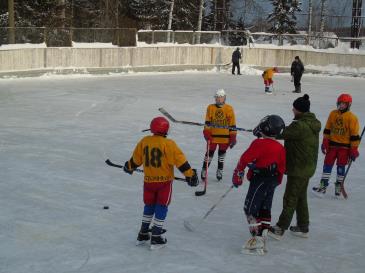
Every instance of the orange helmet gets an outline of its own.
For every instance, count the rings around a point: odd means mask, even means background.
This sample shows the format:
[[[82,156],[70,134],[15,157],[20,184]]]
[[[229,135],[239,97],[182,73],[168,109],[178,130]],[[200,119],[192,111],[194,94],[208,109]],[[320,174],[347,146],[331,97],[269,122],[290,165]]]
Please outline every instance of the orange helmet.
[[[352,98],[350,94],[342,94],[338,97],[337,102],[337,103],[341,103],[342,102],[351,104],[352,102]]]
[[[150,124],[150,129],[153,134],[162,135],[167,135],[169,128],[169,123],[167,119],[163,117],[157,117],[153,119]]]

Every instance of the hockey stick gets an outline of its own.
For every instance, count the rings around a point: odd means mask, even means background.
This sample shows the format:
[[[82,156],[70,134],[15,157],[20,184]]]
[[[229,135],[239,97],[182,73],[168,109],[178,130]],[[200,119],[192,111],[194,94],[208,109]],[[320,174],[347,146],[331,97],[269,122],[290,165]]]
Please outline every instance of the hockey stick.
[[[124,166],[117,164],[116,164],[112,162],[108,159],[104,162],[108,165],[113,167],[122,168],[123,170]],[[175,180],[183,181],[186,182],[186,179],[178,177],[174,177]],[[145,172],[141,169],[134,169],[134,171],[141,173]]]
[[[158,110],[164,115],[171,121],[175,123],[185,124],[190,125],[201,126],[205,126],[207,125],[206,124],[197,122],[185,121],[177,120],[170,115],[164,108],[159,108]],[[252,129],[246,129],[237,127],[227,126],[223,126],[211,124],[206,126],[223,129],[228,129],[234,131],[241,131],[252,132]]]
[[[348,195],[346,191],[344,186],[345,180],[346,178],[353,161],[353,160],[350,159],[349,165],[348,166],[344,175],[344,178],[342,182],[341,183],[341,192],[344,198],[347,199],[348,197]],[[364,134],[365,129],[365,125],[360,136],[360,140],[359,145],[360,145],[362,138]]]
[[[202,191],[196,191],[195,194],[196,196],[200,196],[205,195],[207,187],[208,179],[208,173],[209,157],[209,150],[210,142],[208,139],[207,144],[206,154],[205,171],[204,188]]]
[[[203,222],[210,214],[221,201],[226,197],[229,192],[233,189],[234,185],[232,185],[218,200],[205,214],[198,222],[196,225],[192,225],[188,220],[184,220],[184,226],[187,230],[191,231],[195,231],[198,226],[203,223]]]

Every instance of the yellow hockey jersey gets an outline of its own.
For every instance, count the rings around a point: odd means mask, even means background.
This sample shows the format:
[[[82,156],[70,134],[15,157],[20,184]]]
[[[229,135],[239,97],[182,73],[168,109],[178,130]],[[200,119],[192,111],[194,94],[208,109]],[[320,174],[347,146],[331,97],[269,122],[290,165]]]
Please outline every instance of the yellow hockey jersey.
[[[236,123],[234,111],[231,105],[225,104],[221,107],[219,107],[215,104],[210,104],[207,108],[205,122],[206,125],[205,128],[210,130],[212,137],[212,142],[215,143],[229,144],[229,138],[230,134],[237,134],[237,131],[228,129],[217,128],[211,127],[208,125],[228,126],[232,127],[236,127]]]
[[[193,176],[193,172],[183,153],[174,141],[165,137],[156,135],[151,135],[143,138],[139,141],[134,150],[132,157],[129,161],[129,169],[135,169],[143,164],[144,174],[144,183],[163,182],[174,180],[174,165],[186,176],[189,177]]]
[[[357,117],[352,112],[348,111],[342,113],[338,110],[333,110],[330,114],[327,121],[324,131],[324,138],[328,138],[331,146],[356,147],[358,146],[360,141],[359,132],[359,123]]]
[[[264,80],[272,79],[274,75],[274,72],[275,74],[274,68],[270,68],[268,69],[267,69],[263,72],[262,77],[263,75]]]

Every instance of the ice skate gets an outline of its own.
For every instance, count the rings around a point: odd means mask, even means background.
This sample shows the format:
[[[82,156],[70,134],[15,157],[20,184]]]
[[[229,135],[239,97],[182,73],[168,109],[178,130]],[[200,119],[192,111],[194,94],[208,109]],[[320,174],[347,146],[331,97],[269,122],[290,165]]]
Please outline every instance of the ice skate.
[[[136,246],[143,245],[150,241],[150,235],[148,231],[147,232],[143,232],[141,230],[138,234],[136,244]]]
[[[290,226],[289,230],[290,230],[292,235],[303,238],[308,238],[309,236],[309,232],[308,228],[304,228],[297,226]]]
[[[204,168],[202,168],[201,173],[201,180],[204,181],[206,177],[206,169]]]
[[[152,235],[151,240],[151,244],[150,249],[152,250],[156,250],[165,247],[167,243],[167,239],[163,237],[160,235]]]
[[[217,169],[216,176],[216,177],[218,181],[222,180],[223,172],[223,170],[219,169]]]
[[[340,199],[341,197],[341,184],[340,182],[336,182],[335,185],[335,198],[336,198]]]
[[[325,184],[323,180],[322,179],[318,187],[313,187],[312,189],[312,193],[317,197],[321,198],[325,195],[326,191],[326,187],[327,188],[325,185]]]
[[[270,227],[268,231],[268,235],[273,238],[277,240],[281,240],[284,234],[285,230],[280,227],[276,225],[271,227]]]
[[[246,242],[242,249],[242,253],[244,254],[251,255],[264,255],[265,253],[265,238],[261,236],[254,236]]]

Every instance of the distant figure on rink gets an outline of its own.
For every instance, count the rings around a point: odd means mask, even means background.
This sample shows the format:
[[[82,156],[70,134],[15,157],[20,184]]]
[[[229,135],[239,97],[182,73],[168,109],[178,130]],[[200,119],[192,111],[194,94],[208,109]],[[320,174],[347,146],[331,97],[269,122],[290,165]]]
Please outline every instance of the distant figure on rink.
[[[242,155],[234,171],[232,181],[233,185],[237,187],[241,185],[243,181],[245,168],[248,167],[247,178],[250,182],[244,205],[244,211],[248,222],[249,230],[252,236],[243,247],[243,251],[247,254],[254,254],[263,255],[266,250],[265,246],[266,242],[266,235],[271,224],[271,209],[275,189],[281,182],[285,171],[286,159],[286,155],[285,150],[282,144],[274,139],[281,134],[285,127],[285,124],[281,117],[276,115],[270,115],[263,118],[258,125],[252,132],[258,139],[254,140],[246,151]]]
[[[291,72],[292,78],[294,82],[295,90],[294,89],[293,93],[301,93],[301,78],[304,72],[304,66],[302,62],[299,57],[300,56],[296,56],[291,66]]]
[[[273,90],[273,79],[274,73],[278,73],[279,72],[277,67],[272,67],[274,68],[269,68],[264,71],[262,75],[263,79],[264,79],[265,91],[268,94],[272,94]]]
[[[202,180],[204,180],[206,176],[206,164],[209,166],[214,155],[215,151],[218,145],[218,167],[216,173],[216,177],[219,182],[222,179],[225,156],[228,148],[233,148],[236,143],[236,139],[237,131],[230,129],[211,127],[212,125],[223,126],[236,127],[236,123],[235,114],[232,106],[225,103],[226,99],[226,94],[223,89],[219,89],[214,96],[215,100],[215,104],[208,105],[206,112],[205,125],[203,133],[205,139],[209,144],[209,148],[205,155],[201,175]]]
[[[166,231],[163,226],[171,199],[172,191],[172,185],[174,178],[174,165],[185,175],[188,185],[194,187],[198,185],[199,181],[195,169],[192,169],[181,150],[173,140],[166,137],[169,129],[169,122],[163,117],[156,117],[151,121],[150,128],[152,135],[146,136],[139,141],[135,148],[132,156],[129,161],[126,161],[123,170],[131,176],[136,168],[143,165],[144,174],[143,199],[145,205],[143,214],[141,227],[137,239],[137,246],[151,241],[151,250],[160,248],[166,245],[167,240],[162,235]]]
[[[241,75],[240,70],[240,60],[242,56],[239,48],[237,47],[235,51],[232,54],[232,74],[235,75],[235,69],[237,66],[237,73],[238,71],[237,75]]]
[[[335,196],[338,197],[341,195],[341,183],[343,182],[345,173],[345,167],[349,162],[350,158],[353,162],[359,156],[358,147],[360,142],[359,129],[359,123],[357,117],[350,110],[352,99],[351,95],[347,94],[341,94],[337,100],[337,109],[330,112],[323,134],[323,141],[321,147],[322,153],[325,154],[322,177],[319,186],[313,188],[313,192],[318,196],[323,196],[326,192],[333,166],[336,161],[337,165],[337,178],[335,184]]]

